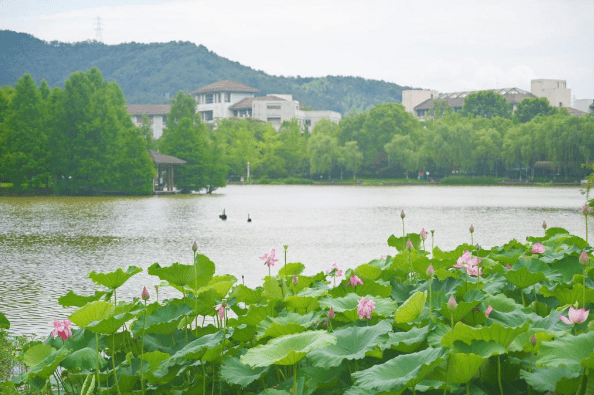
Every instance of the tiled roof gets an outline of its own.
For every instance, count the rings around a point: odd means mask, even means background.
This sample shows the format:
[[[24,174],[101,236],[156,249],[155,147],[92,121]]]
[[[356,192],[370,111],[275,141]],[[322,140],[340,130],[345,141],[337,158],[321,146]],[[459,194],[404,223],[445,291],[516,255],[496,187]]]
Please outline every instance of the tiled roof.
[[[570,114],[578,117],[582,115],[587,114],[587,113],[578,109],[577,109],[570,107],[564,107]]]
[[[462,107],[467,96],[478,91],[463,91],[461,92],[443,93],[432,99],[427,100],[414,107],[414,110],[428,110],[434,108],[434,101],[439,100],[446,101],[450,107]],[[501,88],[499,89],[492,89],[490,90],[501,95],[511,103],[519,103],[525,98],[536,98],[536,96],[529,92],[518,88]]]
[[[142,105],[134,105],[132,104],[127,106],[129,114],[135,114],[158,115],[165,115],[169,113],[171,105],[156,105],[152,104]]]
[[[286,101],[286,100],[277,96],[271,95],[266,95],[268,96],[253,97],[249,98],[245,98],[229,107],[231,109],[235,109],[252,108],[252,105],[254,101]]]
[[[155,164],[163,164],[182,165],[186,163],[186,161],[170,156],[151,150],[149,150],[149,155]]]
[[[216,92],[240,92],[255,93],[260,91],[257,89],[232,80],[221,80],[208,85],[202,87],[192,92],[193,94],[197,93]]]

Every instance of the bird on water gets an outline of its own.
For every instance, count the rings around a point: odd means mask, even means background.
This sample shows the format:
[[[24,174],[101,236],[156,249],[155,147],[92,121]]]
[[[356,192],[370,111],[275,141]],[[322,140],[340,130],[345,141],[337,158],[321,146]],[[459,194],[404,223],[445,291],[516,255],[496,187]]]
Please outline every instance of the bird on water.
[[[248,213],[248,217],[247,222],[252,222],[252,220],[249,215]]]
[[[227,219],[227,216],[225,212],[225,209],[223,209],[223,213],[220,215],[219,216],[220,219],[225,220]]]

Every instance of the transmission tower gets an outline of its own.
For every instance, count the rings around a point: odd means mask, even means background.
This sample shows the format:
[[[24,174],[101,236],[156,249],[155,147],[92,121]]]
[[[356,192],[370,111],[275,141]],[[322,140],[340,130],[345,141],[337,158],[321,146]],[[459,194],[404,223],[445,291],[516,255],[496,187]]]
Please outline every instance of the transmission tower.
[[[95,30],[96,32],[95,41],[100,42],[102,42],[102,26],[101,19],[102,18],[98,17],[96,19],[96,25]]]

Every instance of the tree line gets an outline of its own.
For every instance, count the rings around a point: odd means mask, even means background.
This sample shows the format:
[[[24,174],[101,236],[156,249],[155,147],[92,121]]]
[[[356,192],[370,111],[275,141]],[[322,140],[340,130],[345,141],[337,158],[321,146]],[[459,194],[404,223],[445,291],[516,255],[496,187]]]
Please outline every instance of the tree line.
[[[72,73],[62,88],[52,88],[43,80],[38,87],[30,75],[26,74],[13,86],[3,86],[0,90],[0,180],[13,183],[15,190],[49,184],[56,194],[147,194],[151,192],[155,169],[146,150],[151,149],[185,160],[187,165],[176,168],[176,187],[184,191],[212,191],[226,184],[227,180],[237,181],[246,176],[248,162],[252,177],[260,179],[289,178],[326,179],[367,177],[372,178],[401,178],[428,172],[435,178],[456,174],[517,177],[533,177],[545,171],[550,176],[578,178],[590,173],[582,165],[590,162],[594,146],[594,115],[572,116],[566,110],[552,108],[545,99],[524,99],[512,115],[509,103],[495,92],[476,92],[467,97],[461,112],[455,113],[444,103],[436,103],[428,121],[421,122],[397,103],[385,103],[346,117],[337,124],[323,119],[310,131],[304,131],[295,120],[283,124],[278,132],[270,124],[252,119],[222,119],[211,125],[200,122],[192,96],[179,92],[173,100],[162,139],[152,141],[148,118],[140,128],[132,124],[121,89],[115,82],[106,82],[97,68],[87,71]]]

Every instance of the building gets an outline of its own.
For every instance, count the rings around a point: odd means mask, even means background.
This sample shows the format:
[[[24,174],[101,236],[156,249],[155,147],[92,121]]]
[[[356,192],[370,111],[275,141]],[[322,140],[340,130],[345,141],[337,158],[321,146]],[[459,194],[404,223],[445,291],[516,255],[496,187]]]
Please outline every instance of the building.
[[[455,112],[462,110],[466,96],[479,91],[464,91],[462,92],[444,93],[432,98],[428,99],[414,107],[414,111],[413,114],[420,120],[425,120],[430,111],[434,108],[437,101],[443,101]],[[536,98],[534,94],[518,88],[502,88],[500,89],[492,89],[492,91],[501,95],[510,103],[513,112],[521,101],[526,98]]]
[[[592,99],[574,99],[573,102],[572,107],[585,113],[594,113],[594,100]]]
[[[163,130],[165,126],[166,118],[170,110],[170,105],[127,105],[128,111],[131,115],[132,120],[137,127],[142,125],[143,116],[147,116],[149,120],[151,129],[152,131],[153,139],[159,139],[163,134]]]
[[[402,104],[407,112],[415,114],[414,109],[416,106],[425,101],[433,98],[438,96],[440,92],[433,90],[403,90],[402,93]]]
[[[535,80],[531,80],[531,93],[538,97],[546,97],[552,107],[571,107],[571,90],[566,87],[566,80],[540,79]]]
[[[223,80],[202,87],[192,92],[197,104],[196,110],[203,122],[211,123],[218,119],[237,118],[252,118],[271,123],[275,129],[279,130],[283,122],[295,119],[305,129],[311,130],[322,118],[338,123],[341,119],[341,115],[337,112],[331,111],[310,111],[302,110],[299,102],[290,95],[284,94],[272,94],[256,97],[255,95],[259,90],[231,80]]]

